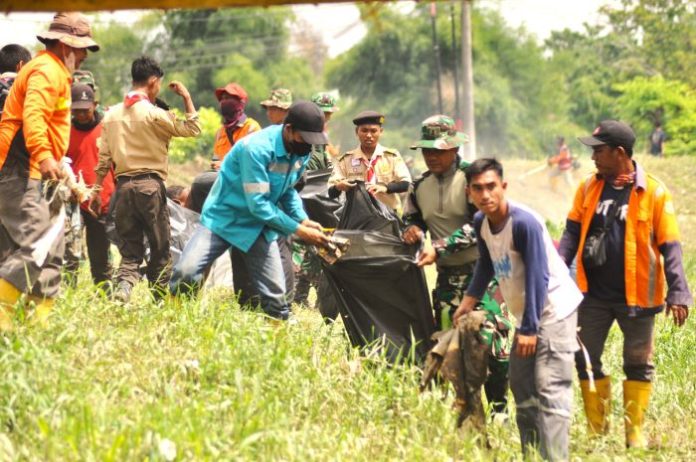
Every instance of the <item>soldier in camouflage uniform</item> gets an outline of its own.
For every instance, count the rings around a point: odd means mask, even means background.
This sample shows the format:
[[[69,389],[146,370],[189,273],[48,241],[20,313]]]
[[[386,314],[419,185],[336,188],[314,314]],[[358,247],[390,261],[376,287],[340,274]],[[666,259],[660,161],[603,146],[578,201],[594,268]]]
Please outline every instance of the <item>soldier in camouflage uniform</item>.
[[[271,90],[271,93],[268,99],[261,102],[260,104],[266,111],[267,118],[271,124],[282,124],[289,109],[293,102],[292,92],[290,90],[282,88]]]
[[[363,111],[353,119],[360,144],[357,148],[347,152],[337,158],[329,182],[330,186],[329,193],[330,197],[337,197],[342,193],[355,187],[357,181],[364,182],[368,191],[397,214],[401,212],[401,201],[398,194],[408,191],[411,181],[411,177],[407,167],[398,150],[382,146],[379,141],[383,131],[384,116],[374,111]]]
[[[293,241],[293,262],[296,280],[294,302],[307,304],[310,288],[314,286],[318,290],[321,273],[321,265],[319,257],[311,252],[307,246],[300,242]],[[333,156],[332,151],[336,149],[330,145],[312,146],[311,157],[306,167],[306,171],[330,169],[332,165],[331,160]],[[326,121],[324,132],[327,133],[327,126],[332,114],[338,110],[337,100],[332,94],[325,92],[314,93],[311,99],[323,112]],[[317,296],[317,308],[321,302]]]
[[[435,115],[422,122],[422,137],[410,148],[421,149],[428,169],[414,184],[405,208],[404,219],[407,227],[404,233],[404,241],[411,244],[423,241],[425,232],[429,232],[434,248],[424,250],[419,259],[419,267],[436,262],[438,274],[437,283],[432,295],[437,324],[440,329],[452,328],[452,316],[458,307],[470,282],[478,255],[475,232],[471,224],[476,210],[466,196],[465,168],[469,165],[458,158],[458,148],[468,140],[463,133],[457,132],[452,118],[442,115]],[[489,365],[489,376],[485,386],[486,396],[494,412],[504,412],[506,407],[508,383],[507,375],[509,354],[508,332],[512,326],[506,313],[493,297],[497,284],[493,282],[477,308],[485,312],[486,319],[479,333],[481,342],[490,346]]]

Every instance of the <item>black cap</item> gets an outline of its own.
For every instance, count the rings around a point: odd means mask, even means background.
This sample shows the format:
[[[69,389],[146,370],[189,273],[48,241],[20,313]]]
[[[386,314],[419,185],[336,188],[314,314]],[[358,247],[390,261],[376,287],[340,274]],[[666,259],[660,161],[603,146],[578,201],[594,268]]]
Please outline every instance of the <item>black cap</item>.
[[[324,145],[328,144],[328,139],[324,132],[325,119],[323,111],[314,103],[307,101],[298,101],[291,105],[285,118],[284,124],[290,124],[292,128],[298,131],[305,142],[314,145]]]
[[[379,113],[375,111],[362,111],[353,119],[353,123],[357,126],[362,125],[383,125],[385,120],[384,115]]]
[[[72,101],[71,106],[72,109],[88,109],[92,107],[95,101],[95,96],[94,91],[90,85],[79,83],[72,85],[71,91],[71,97]]]
[[[636,137],[634,131],[626,124],[622,122],[614,120],[606,120],[601,122],[593,132],[591,136],[581,137],[578,138],[580,142],[588,146],[610,145],[616,147],[620,146],[625,148],[632,149],[634,145]]]

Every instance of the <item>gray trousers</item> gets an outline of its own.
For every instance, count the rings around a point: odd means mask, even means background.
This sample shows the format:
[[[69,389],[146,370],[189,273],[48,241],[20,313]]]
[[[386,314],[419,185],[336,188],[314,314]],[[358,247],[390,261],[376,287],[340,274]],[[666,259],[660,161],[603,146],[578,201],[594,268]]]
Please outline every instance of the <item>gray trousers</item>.
[[[22,292],[41,297],[55,298],[60,289],[62,260],[64,249],[64,222],[57,223],[61,230],[57,234],[51,221],[48,201],[41,195],[41,181],[6,173],[4,169],[0,174],[0,277],[13,285]],[[37,251],[37,243],[46,243],[50,247],[47,254]]]
[[[653,351],[655,318],[656,310],[649,310],[638,308],[629,308],[625,304],[608,302],[586,296],[578,309],[579,313],[578,324],[580,328],[579,336],[588,351],[594,377],[597,379],[605,377],[601,359],[609,331],[615,320],[618,324],[624,337],[623,348],[623,369],[628,380],[651,382],[654,375]],[[580,379],[588,379],[585,358],[580,351],[576,356],[576,366]]]
[[[576,339],[577,311],[560,321],[542,319],[538,334],[535,356],[521,357],[516,353],[517,341],[517,332],[513,342],[509,368],[510,387],[516,402],[517,412],[516,418],[521,440],[523,453],[526,454],[530,446],[538,447],[542,457],[547,460],[568,460],[569,433],[572,414],[572,380],[574,364],[574,354],[578,347]]]

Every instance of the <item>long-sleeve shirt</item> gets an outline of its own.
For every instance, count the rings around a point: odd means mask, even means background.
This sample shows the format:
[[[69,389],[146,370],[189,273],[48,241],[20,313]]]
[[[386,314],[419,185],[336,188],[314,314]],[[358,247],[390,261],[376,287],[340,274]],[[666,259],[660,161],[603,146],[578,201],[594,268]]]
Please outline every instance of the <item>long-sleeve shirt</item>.
[[[624,236],[619,244],[623,247],[625,300],[626,306],[647,309],[660,309],[664,303],[691,306],[693,301],[684,272],[678,225],[670,192],[661,181],[644,171],[640,165],[634,162],[636,177],[624,213]],[[596,215],[608,207],[607,203],[600,202],[605,188],[605,180],[593,173],[578,187],[561,242],[559,252],[568,266],[576,258],[578,287],[585,293],[590,292],[588,275],[582,261],[582,250]],[[618,245],[609,239],[606,245]]]
[[[535,335],[538,331],[542,318],[550,321],[564,319],[576,309],[583,297],[581,293],[570,276],[568,268],[558,254],[542,219],[533,211],[522,205],[508,201],[509,209],[508,219],[501,230],[493,232],[488,221],[481,212],[476,213],[474,225],[477,235],[480,256],[475,269],[467,294],[480,300],[494,275],[507,305],[517,322],[516,326],[519,332],[525,335]]]
[[[288,153],[284,145],[282,135],[283,125],[273,125],[239,140],[222,162],[219,174],[204,205],[201,217],[201,224],[234,246],[246,252],[261,234],[269,241],[275,240],[279,234],[287,235],[292,234],[307,217],[298,193],[293,187],[301,176],[309,159],[309,155],[301,156]]]
[[[185,113],[185,120],[178,120],[174,114],[159,108],[147,100],[141,100],[129,107],[122,103],[113,106],[107,112],[102,123],[102,135],[99,145],[99,160],[96,170],[98,175],[105,176],[113,164],[115,176],[134,176],[153,172],[165,181],[168,173],[168,148],[171,137],[195,137],[201,133],[201,125],[197,113]]]
[[[20,155],[29,157],[20,161],[28,167],[29,177],[33,179],[41,179],[39,164],[50,157],[58,161],[64,156],[69,142],[70,128],[71,84],[72,79],[69,71],[56,55],[48,51],[42,51],[21,69],[16,78],[5,103],[0,124],[0,170],[8,160],[8,155]],[[10,146],[21,128],[26,151],[15,149],[10,153]]]

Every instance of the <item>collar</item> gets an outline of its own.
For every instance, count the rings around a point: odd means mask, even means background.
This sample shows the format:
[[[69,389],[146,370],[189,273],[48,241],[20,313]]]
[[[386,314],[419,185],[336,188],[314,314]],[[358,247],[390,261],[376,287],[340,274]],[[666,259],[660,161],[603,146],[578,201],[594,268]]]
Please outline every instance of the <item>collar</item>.
[[[647,190],[647,175],[645,171],[636,161],[632,161],[634,166],[635,172],[635,189]],[[602,174],[596,173],[596,179],[604,181]]]
[[[385,148],[380,144],[378,143],[372,156],[370,156],[363,152],[360,146],[357,147],[353,152],[354,154],[358,154],[362,157],[366,158],[370,160],[373,158],[383,156]]]
[[[57,55],[47,50],[42,50],[37,53],[36,57],[43,55],[47,55],[53,59],[59,66],[71,83],[72,83],[73,79],[71,74],[65,65],[62,60],[59,59]]]
[[[283,140],[283,130],[284,124],[274,125],[268,127],[268,130],[275,130],[276,132],[275,149],[275,153],[276,157],[283,157],[290,158],[289,154],[285,147]]]

